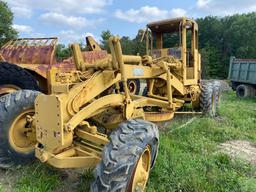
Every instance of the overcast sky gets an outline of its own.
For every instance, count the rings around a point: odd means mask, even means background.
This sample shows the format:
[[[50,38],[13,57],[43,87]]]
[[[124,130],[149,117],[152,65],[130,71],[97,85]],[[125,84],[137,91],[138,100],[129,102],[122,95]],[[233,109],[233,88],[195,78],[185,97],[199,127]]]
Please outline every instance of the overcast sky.
[[[85,35],[94,35],[99,41],[101,31],[109,29],[111,33],[133,37],[137,34],[138,29],[143,28],[147,22],[161,19],[184,16],[195,18],[202,17],[208,15],[215,15],[220,16],[256,11],[256,0],[168,0],[5,0],[8,4],[14,14],[14,27],[19,33],[20,37],[43,37],[58,36],[61,43],[66,43],[83,41]]]

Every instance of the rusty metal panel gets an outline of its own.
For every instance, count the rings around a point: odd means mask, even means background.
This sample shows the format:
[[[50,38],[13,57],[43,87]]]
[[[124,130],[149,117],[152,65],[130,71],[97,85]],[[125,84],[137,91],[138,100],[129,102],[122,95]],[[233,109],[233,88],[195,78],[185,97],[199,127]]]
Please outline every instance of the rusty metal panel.
[[[96,62],[95,61],[103,59],[107,57],[107,51],[103,50],[96,50],[94,51],[90,51],[82,52],[83,57],[85,62],[88,63],[92,64]]]
[[[46,64],[50,65],[56,63],[56,61],[54,55],[55,49],[57,42],[57,38],[53,37],[54,38],[24,38],[12,40],[7,43],[0,49],[0,53],[4,59],[10,63],[19,64]]]
[[[56,61],[55,54],[55,50],[58,39],[54,37],[52,38],[25,38],[12,40],[6,43],[0,50],[1,61],[6,61],[10,63],[15,64],[35,72],[46,79],[47,73],[52,67],[56,67],[62,72],[68,72],[76,69],[73,57],[67,59],[59,62]],[[96,50],[92,51],[88,51],[82,52],[83,58],[86,63],[92,64],[96,62],[107,57],[107,51],[103,50]]]
[[[100,60],[106,58],[108,55],[107,51],[103,50],[95,50],[93,51],[86,51],[82,52],[82,55],[85,63],[93,64],[94,63],[98,60]],[[71,57],[67,59],[60,63],[72,63],[74,66],[74,61],[73,57]]]
[[[30,69],[30,70],[34,71],[39,74],[45,78],[46,78],[47,72],[48,71],[53,67],[57,67],[61,72],[69,72],[76,69],[73,57],[71,57],[67,59],[60,62],[55,63],[51,65],[41,64],[17,64],[20,66],[24,68]],[[88,51],[82,52],[83,57],[85,62],[92,64],[99,60],[106,58],[108,54],[107,53],[107,52],[102,50],[100,51]]]

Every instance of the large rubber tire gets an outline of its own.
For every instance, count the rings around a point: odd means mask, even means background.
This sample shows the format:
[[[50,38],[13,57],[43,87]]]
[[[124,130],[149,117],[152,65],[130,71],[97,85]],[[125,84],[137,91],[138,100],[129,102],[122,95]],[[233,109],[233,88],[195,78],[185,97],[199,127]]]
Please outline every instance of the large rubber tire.
[[[114,192],[118,191],[123,192],[128,191],[131,179],[139,159],[146,146],[150,146],[151,150],[151,168],[152,168],[156,159],[158,150],[159,139],[159,135],[157,126],[153,123],[138,119],[134,120],[130,120],[122,124],[111,134],[110,138],[110,142],[104,148],[102,160],[98,165],[96,169],[96,179],[91,186],[91,192]]]
[[[249,85],[246,85],[243,84],[239,85],[236,89],[236,93],[237,97],[242,98],[254,97],[256,94],[256,89],[253,87]]]
[[[5,95],[0,98],[0,167],[5,168],[10,167],[14,165],[20,165],[28,163],[34,160],[34,150],[24,153],[19,152],[13,148],[10,142],[9,138],[10,134],[11,126],[15,119],[26,110],[34,110],[34,101],[37,96],[40,92],[28,90],[21,90],[10,94]]]
[[[216,80],[214,81],[213,82],[213,92],[215,101],[214,105],[215,103],[215,114],[216,116],[219,112],[220,105],[221,99],[222,90],[221,86],[221,82]]]
[[[201,81],[201,86],[200,103],[200,108],[204,115],[207,115],[213,117],[217,115],[218,104],[219,100],[218,98],[219,98],[220,93],[218,92],[217,91],[221,90],[220,89],[216,87],[214,83],[209,81]]]
[[[36,80],[33,75],[32,76],[29,72],[22,68],[16,65],[5,62],[0,62],[0,87],[4,85],[13,85],[21,89],[34,90],[40,90],[39,86]]]
[[[127,81],[128,89],[129,89],[131,94],[145,96],[147,95],[147,84],[146,80],[142,79],[130,79]],[[122,83],[120,83],[120,91],[122,92],[124,91]]]

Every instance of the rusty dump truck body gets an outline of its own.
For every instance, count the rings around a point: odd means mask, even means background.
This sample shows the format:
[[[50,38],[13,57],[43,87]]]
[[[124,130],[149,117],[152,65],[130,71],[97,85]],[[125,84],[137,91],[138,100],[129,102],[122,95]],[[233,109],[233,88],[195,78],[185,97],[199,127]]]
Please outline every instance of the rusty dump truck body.
[[[24,39],[20,39],[12,40],[5,44],[0,50],[0,54],[1,54],[3,59],[9,63],[18,65],[24,68],[34,71],[38,74],[46,78],[46,73],[50,66],[57,63],[54,55],[57,41],[57,38],[22,38]]]
[[[48,92],[47,83],[47,72],[53,67],[57,68],[63,72],[67,72],[75,70],[75,66],[73,57],[64,60],[58,61],[55,56],[56,47],[58,40],[55,36],[50,38],[23,38],[12,40],[6,43],[0,50],[0,61],[9,63],[10,64],[14,64],[19,66],[26,70],[34,76],[37,80],[41,84],[40,87],[43,92]],[[87,36],[86,42],[92,47],[89,47],[89,51],[82,52],[83,57],[88,63],[92,63],[96,60],[101,59],[107,56],[107,52],[99,49],[93,50],[93,46],[90,45],[92,38]]]

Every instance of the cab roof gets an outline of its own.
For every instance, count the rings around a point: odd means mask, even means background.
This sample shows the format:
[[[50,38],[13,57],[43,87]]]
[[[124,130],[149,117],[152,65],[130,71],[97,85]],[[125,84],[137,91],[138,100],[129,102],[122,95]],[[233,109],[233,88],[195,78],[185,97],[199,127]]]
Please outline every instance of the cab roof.
[[[164,33],[167,32],[172,32],[179,31],[179,27],[181,22],[186,21],[188,21],[196,25],[197,26],[196,22],[194,20],[184,17],[180,17],[178,18],[168,19],[152,22],[148,24],[147,25],[147,26],[151,31],[156,32]]]

